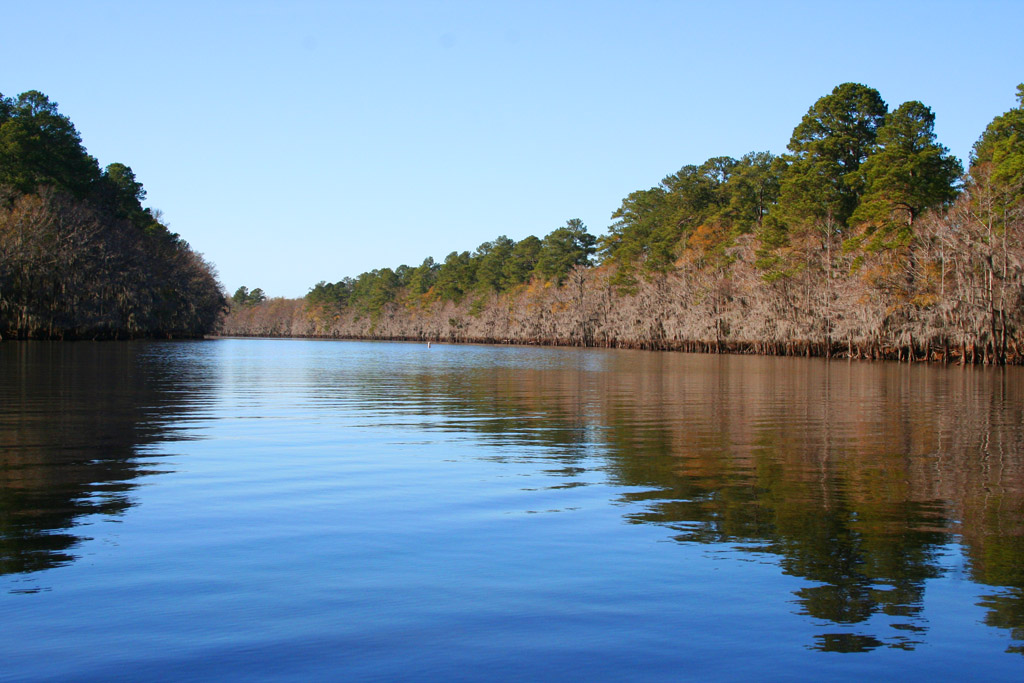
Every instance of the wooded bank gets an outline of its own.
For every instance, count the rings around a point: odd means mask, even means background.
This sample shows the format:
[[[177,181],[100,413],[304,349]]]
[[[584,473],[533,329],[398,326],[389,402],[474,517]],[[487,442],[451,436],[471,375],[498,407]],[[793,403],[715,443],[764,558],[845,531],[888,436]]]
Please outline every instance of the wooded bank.
[[[211,330],[227,304],[213,267],[161,221],[160,213],[141,206],[146,191],[128,166],[116,162],[101,169],[95,159],[88,155],[74,126],[44,94],[32,90],[12,99],[0,96],[0,339],[127,339],[141,337],[200,337]]]
[[[903,252],[900,263],[915,262],[914,278],[895,266],[892,253],[878,254],[853,266],[854,255],[842,254],[826,287],[815,278],[815,268],[806,268],[792,277],[766,281],[757,264],[758,239],[750,235],[731,243],[728,265],[702,263],[695,252],[673,272],[640,279],[629,294],[615,287],[615,266],[574,266],[562,285],[538,279],[509,291],[460,302],[432,300],[389,302],[376,313],[362,312],[353,307],[295,299],[271,299],[252,305],[236,306],[226,318],[219,333],[232,336],[306,337],[587,346],[673,350],[713,353],[744,353],[970,363],[1022,363],[1024,315],[1021,265],[1024,257],[1020,239],[994,254],[987,249],[950,251],[952,243],[969,244],[962,234],[924,240]],[[983,267],[991,263],[998,272],[986,272]]]
[[[847,82],[816,102],[794,131],[787,154],[751,153],[738,160],[719,156],[698,165],[687,165],[651,189],[634,192],[623,200],[606,235],[596,239],[577,218],[540,239],[532,236],[515,243],[504,235],[469,252],[453,252],[439,265],[429,257],[418,267],[385,268],[313,287],[304,300],[264,300],[241,287],[221,330],[228,335],[279,336],[571,345],[996,364],[1024,362],[1024,84],[1018,87],[1019,106],[993,119],[974,147],[968,173],[934,138],[932,110],[917,101],[890,110],[875,90]]]
[[[597,238],[576,218],[546,235],[515,241],[503,235],[472,251],[452,251],[441,264],[428,257],[418,266],[377,269],[314,286],[303,300],[267,300],[261,289],[238,288],[220,328],[221,334],[570,345],[1000,364],[1022,362],[1024,319],[1024,84],[1018,87],[1018,106],[992,119],[974,147],[968,171],[934,138],[934,114],[922,102],[907,101],[891,111],[876,90],[846,82],[813,104],[793,132],[786,155],[757,152],[686,165],[651,188],[630,193],[614,213],[607,233]],[[140,203],[146,194],[129,167],[114,163],[102,170],[85,151],[75,128],[42,93],[28,92],[15,99],[0,97],[0,335],[21,338],[118,338],[142,336],[200,336],[212,331],[226,302],[212,267]]]

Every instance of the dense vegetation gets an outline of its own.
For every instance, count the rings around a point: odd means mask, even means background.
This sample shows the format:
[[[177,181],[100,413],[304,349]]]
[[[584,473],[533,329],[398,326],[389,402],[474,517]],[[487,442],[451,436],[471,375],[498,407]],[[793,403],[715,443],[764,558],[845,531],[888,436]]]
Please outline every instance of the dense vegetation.
[[[523,342],[912,359],[938,358],[987,363],[1021,362],[1024,352],[1024,87],[1019,88],[1019,106],[993,119],[974,147],[968,172],[935,138],[933,111],[915,100],[890,109],[875,89],[847,82],[816,101],[796,127],[784,155],[756,151],[739,158],[717,157],[681,169],[651,188],[630,193],[615,212],[608,233],[597,240],[577,219],[541,238],[528,237],[516,243],[503,235],[471,252],[451,252],[440,265],[428,258],[418,267],[385,268],[313,287],[303,302],[272,300],[229,315],[226,332],[237,334],[276,334]]]
[[[226,303],[212,266],[162,223],[159,213],[141,206],[145,191],[128,166],[116,162],[102,169],[84,148],[74,126],[45,95],[32,90],[12,99],[0,96],[0,337],[61,339],[82,338],[125,338],[145,336],[198,337],[212,330]]]
[[[480,297],[509,290],[524,284],[536,277],[561,283],[574,266],[590,264],[590,258],[595,252],[596,239],[579,219],[570,219],[565,226],[555,229],[542,240],[532,236],[516,242],[503,235],[482,244],[472,253],[467,251],[450,253],[440,265],[429,256],[418,267],[400,266],[394,270],[387,268],[364,273],[354,279],[345,278],[336,283],[319,282],[305,299],[312,304],[333,304],[350,305],[368,313],[378,313],[385,304],[402,298],[419,297],[421,304],[436,300],[460,302],[467,297]]]

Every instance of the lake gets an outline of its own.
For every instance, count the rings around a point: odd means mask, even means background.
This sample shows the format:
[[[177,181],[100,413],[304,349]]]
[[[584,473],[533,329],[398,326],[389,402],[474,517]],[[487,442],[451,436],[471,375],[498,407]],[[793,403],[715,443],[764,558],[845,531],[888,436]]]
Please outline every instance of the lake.
[[[944,679],[958,671],[986,681],[1024,679],[1024,374],[1023,370],[586,349],[322,341],[226,339],[200,342],[0,343],[0,680],[220,680],[587,681]]]

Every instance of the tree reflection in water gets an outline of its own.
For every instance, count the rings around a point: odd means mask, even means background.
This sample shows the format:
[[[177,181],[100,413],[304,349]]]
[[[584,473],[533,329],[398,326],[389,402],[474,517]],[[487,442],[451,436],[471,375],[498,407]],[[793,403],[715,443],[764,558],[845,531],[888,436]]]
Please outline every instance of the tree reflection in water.
[[[994,589],[980,600],[988,623],[1024,643],[1024,386],[1019,368],[990,370],[768,358],[563,350],[539,367],[536,354],[497,348],[475,352],[493,360],[475,365],[464,355],[451,367],[387,367],[387,371],[319,368],[309,382],[314,400],[332,401],[330,387],[344,384],[363,394],[347,408],[415,418],[399,422],[406,428],[472,433],[485,458],[527,458],[544,470],[566,473],[569,487],[598,459],[602,476],[615,486],[628,523],[663,526],[678,543],[708,545],[769,559],[785,573],[806,581],[793,595],[796,612],[821,624],[811,649],[851,652],[884,647],[910,649],[924,641],[929,626],[923,615],[928,582],[943,575],[949,552],[962,551],[970,579]],[[32,572],[70,562],[83,538],[81,524],[92,515],[120,515],[131,506],[138,478],[155,470],[145,458],[147,445],[173,437],[172,422],[202,405],[217,374],[184,345],[5,344],[0,355],[4,382],[0,387],[0,573]]]
[[[774,557],[783,572],[811,582],[794,593],[799,613],[851,631],[821,633],[811,648],[846,652],[885,647],[911,649],[922,642],[928,626],[922,615],[927,582],[944,574],[940,558],[960,543],[973,581],[1006,589],[983,600],[989,625],[1010,630],[1016,640],[1024,640],[1024,545],[1020,541],[1024,527],[1024,384],[1018,368],[991,370],[749,357],[714,357],[656,353],[616,354],[599,369],[480,368],[455,377],[426,374],[409,377],[402,388],[450,415],[473,416],[441,425],[445,429],[469,429],[503,443],[544,444],[570,467],[573,459],[601,450],[612,482],[639,492],[624,493],[630,523],[665,525],[680,543],[729,544],[738,549]],[[410,411],[424,410],[413,400]]]
[[[75,548],[86,539],[84,522],[93,516],[118,517],[135,504],[131,494],[140,477],[160,471],[143,457],[147,444],[174,438],[164,430],[200,396],[205,388],[184,353],[189,345],[155,345],[151,343],[28,343],[4,342],[0,350],[0,501],[0,574],[30,573],[64,565],[76,559]]]

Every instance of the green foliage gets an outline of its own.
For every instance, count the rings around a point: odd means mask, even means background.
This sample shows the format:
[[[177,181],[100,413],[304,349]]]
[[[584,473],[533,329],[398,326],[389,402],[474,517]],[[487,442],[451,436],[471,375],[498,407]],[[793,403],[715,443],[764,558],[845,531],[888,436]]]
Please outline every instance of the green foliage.
[[[956,201],[965,222],[978,221],[985,203],[987,232],[980,241],[993,247],[998,237],[1005,255],[1012,248],[1011,219],[1017,220],[1024,173],[1024,84],[1019,89],[1022,105],[994,120],[976,146],[968,199],[957,199],[960,165],[934,137],[934,114],[920,102],[906,102],[891,113],[877,91],[864,85],[845,82],[815,102],[793,131],[786,156],[776,157],[767,152],[751,152],[738,159],[722,156],[684,166],[651,188],[630,193],[612,215],[609,231],[598,242],[577,218],[540,239],[532,235],[516,242],[502,235],[469,251],[452,251],[440,265],[428,258],[419,267],[366,272],[345,288],[319,283],[306,298],[311,302],[330,301],[372,313],[395,301],[412,307],[438,301],[466,302],[471,315],[479,315],[495,295],[537,279],[561,285],[574,268],[590,265],[595,251],[609,272],[609,283],[621,293],[638,290],[642,279],[653,280],[682,268],[688,272],[679,280],[706,283],[723,302],[748,274],[731,270],[752,257],[763,280],[773,284],[771,310],[789,310],[792,317],[777,329],[798,329],[809,338],[821,333],[829,345],[835,330],[856,328],[847,311],[831,308],[841,297],[833,282],[859,269],[863,274],[853,284],[866,287],[866,295],[885,284],[908,303],[907,293],[920,278],[942,289],[952,287],[946,251],[957,233],[923,223],[917,236],[914,224],[921,214]],[[937,248],[940,266],[904,253],[872,255],[879,250],[918,248]],[[719,320],[715,332],[721,335],[728,321]]]
[[[844,83],[833,89],[832,93],[817,100],[794,130],[788,148],[798,158],[818,157],[837,166],[852,185],[858,181],[852,176],[867,157],[875,140],[879,128],[884,124],[887,106],[876,90],[860,84]]]
[[[95,159],[87,154],[73,125],[44,94],[32,90],[13,99],[0,96],[0,336],[53,338],[149,336],[199,336],[212,330],[226,302],[212,266],[160,221],[159,214],[141,206],[145,191],[128,166],[114,163],[101,172]]]
[[[416,270],[404,265],[394,270],[389,268],[377,269],[363,273],[356,278],[346,277],[335,283],[321,281],[306,294],[305,299],[308,304],[315,306],[351,307],[360,314],[379,315],[386,305],[396,300],[403,289],[409,287]]]
[[[542,249],[542,243],[540,239],[532,235],[521,240],[515,244],[509,257],[504,263],[502,269],[502,289],[509,289],[528,281],[535,269]]]
[[[356,278],[352,284],[352,289],[350,301],[359,311],[373,315],[379,314],[383,309],[385,305],[395,300],[399,286],[399,278],[391,268],[382,268],[363,273]]]
[[[704,226],[707,237],[713,233],[720,236],[719,227],[725,227],[734,234],[758,230],[779,195],[781,166],[771,154],[751,152],[738,160],[727,157],[714,157],[697,166],[688,164],[678,172],[663,179],[657,187],[631,193],[613,215],[614,222],[600,242],[602,261],[618,266],[611,283],[627,294],[635,289],[637,275],[666,272],[675,268],[683,245],[694,230]],[[724,248],[724,242],[716,239],[716,248]]]
[[[934,132],[934,116],[929,108],[916,100],[905,103],[886,116],[885,125],[879,129],[875,146],[861,168],[864,180],[865,192],[852,218],[854,222],[868,223],[875,234],[874,246],[883,245],[886,240],[904,243],[911,233],[907,230],[924,210],[950,202],[957,196],[956,183],[963,171],[958,159],[949,155],[947,148],[936,142]]]
[[[538,274],[547,279],[556,281],[560,284],[571,269],[579,265],[585,266],[590,264],[590,258],[596,250],[596,238],[588,232],[586,227],[579,218],[568,220],[565,227],[557,228],[544,238],[535,269]]]
[[[87,154],[78,132],[68,118],[57,111],[57,104],[38,91],[28,91],[13,99],[0,97],[0,181],[0,185],[9,185],[20,193],[34,193],[40,185],[56,185],[80,199],[88,197],[94,190],[101,176],[97,161]]]
[[[436,281],[438,272],[440,267],[435,263],[433,257],[427,257],[422,263],[411,272],[408,279],[407,288],[410,293],[416,295],[422,295],[429,291],[434,285]]]
[[[506,236],[502,235],[490,242],[486,242],[478,247],[473,257],[477,260],[476,274],[476,288],[486,292],[496,292],[504,289],[504,273],[506,264],[511,257],[515,247],[515,242]]]
[[[995,118],[988,126],[974,146],[971,163],[971,175],[980,175],[987,174],[990,181],[998,188],[1015,200],[1024,199],[1024,83],[1017,86],[1018,106]]]
[[[461,302],[466,296],[500,292],[527,281],[533,273],[542,249],[541,241],[532,235],[517,243],[505,236],[500,236],[494,240],[484,243],[474,252],[451,252],[440,265],[428,256],[417,268],[402,265],[393,270],[386,268],[362,273],[356,278],[346,278],[336,283],[320,282],[304,297],[309,305],[331,305],[341,308],[350,307],[359,314],[378,315],[389,303],[396,302],[418,305],[431,300]],[[473,301],[473,309],[479,314],[487,296],[477,296]]]
[[[752,232],[759,228],[767,214],[778,198],[780,189],[780,177],[785,164],[780,164],[778,159],[768,152],[752,152],[743,156],[732,168],[724,188],[723,206],[718,217],[719,221],[732,227],[735,232],[740,233]]]
[[[469,308],[469,314],[474,317],[478,317],[486,308],[487,300],[482,297],[472,301]]]
[[[634,281],[634,273],[637,267],[646,272],[665,272],[674,267],[681,240],[689,231],[728,212],[731,199],[728,189],[738,162],[730,157],[715,157],[698,166],[688,165],[662,180],[658,186],[630,194],[612,216],[614,222],[600,242],[601,261],[618,265],[616,284],[622,289],[629,289]],[[742,202],[737,200],[736,213],[742,213]],[[737,192],[741,192],[741,184],[731,185]]]
[[[401,264],[394,271],[398,288],[407,288],[411,281],[412,277],[416,270],[405,264]]]
[[[762,276],[767,282],[772,282],[778,279],[791,276],[792,272],[782,254],[784,250],[789,244],[789,236],[785,224],[774,216],[768,216],[756,233],[761,247],[757,250],[755,265],[762,272]]]
[[[305,297],[306,301],[312,304],[322,305],[323,304],[330,304],[343,306],[347,304],[351,297],[354,281],[350,278],[344,278],[336,283],[329,283],[322,280],[310,290]]]
[[[121,163],[114,163],[106,167],[97,186],[95,193],[101,200],[117,217],[131,220],[137,227],[144,227],[150,222],[151,217],[143,208],[141,203],[145,198],[146,192],[142,185],[136,178],[131,168]]]
[[[253,306],[266,301],[266,296],[261,288],[255,288],[250,292],[246,286],[240,286],[231,297],[232,303],[237,306]]]
[[[651,249],[652,236],[659,227],[669,221],[665,187],[656,187],[648,190],[642,190],[631,193],[624,199],[621,206],[611,215],[614,221],[609,228],[608,234],[600,240],[600,252],[602,260],[623,263],[628,263],[644,257]]]
[[[788,146],[791,154],[787,159],[789,166],[781,183],[780,202],[788,220],[795,225],[819,229],[827,225],[829,230],[845,228],[863,193],[864,179],[859,170],[873,148],[879,128],[884,124],[887,108],[877,91],[859,84],[845,83],[835,88],[830,95],[821,98],[812,106],[794,131]]]
[[[461,301],[465,294],[473,290],[476,283],[476,263],[468,251],[458,252],[453,251],[445,259],[438,272],[435,289],[440,299],[457,302]]]

